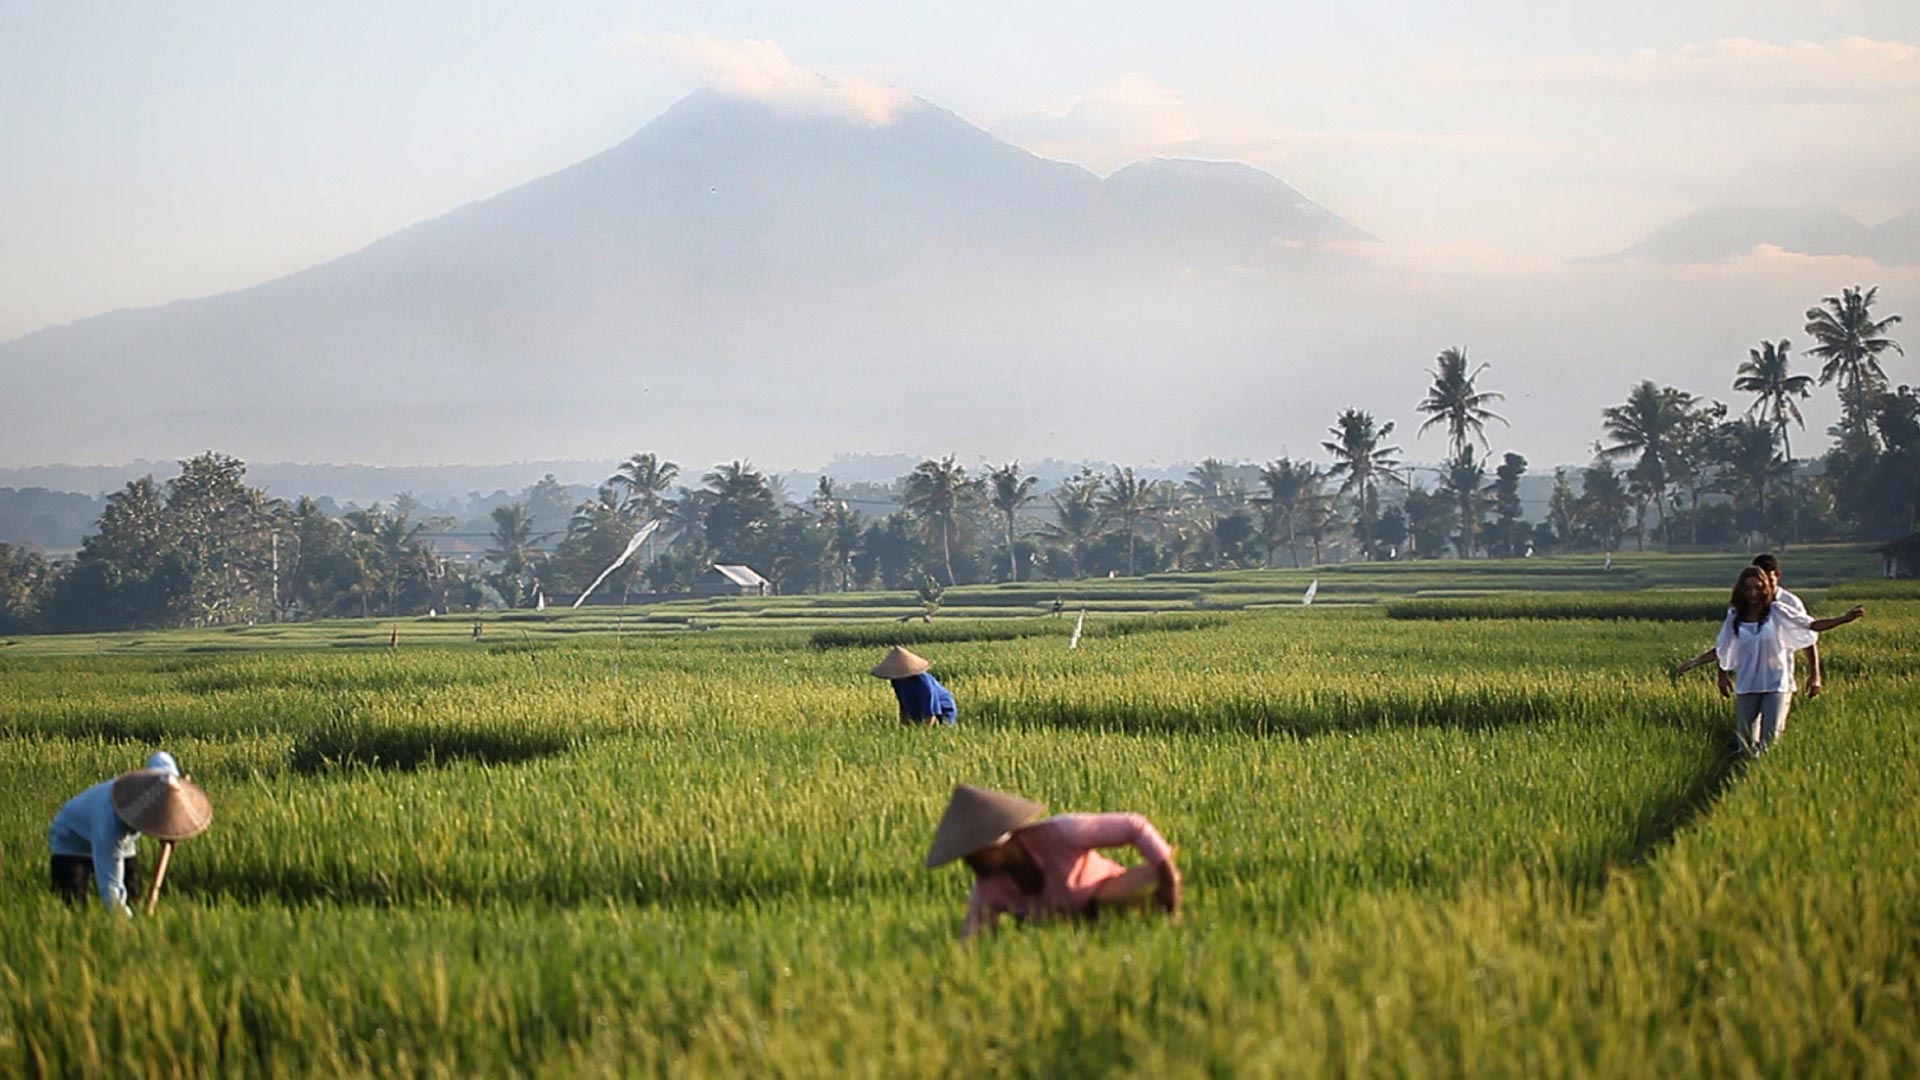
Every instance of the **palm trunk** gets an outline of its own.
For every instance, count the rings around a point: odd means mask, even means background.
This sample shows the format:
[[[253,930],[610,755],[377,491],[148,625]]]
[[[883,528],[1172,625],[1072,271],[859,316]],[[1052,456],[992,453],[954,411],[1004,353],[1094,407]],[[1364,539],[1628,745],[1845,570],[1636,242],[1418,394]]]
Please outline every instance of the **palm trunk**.
[[[1780,428],[1787,472],[1787,481],[1790,515],[1790,527],[1789,534],[1792,542],[1797,544],[1799,540],[1797,513],[1798,509],[1795,483],[1793,459],[1791,452],[1790,439],[1786,426],[1782,421]]]
[[[1018,582],[1017,554],[1015,549],[1014,528],[1014,515],[1009,511],[1006,515],[1006,537],[1009,555],[1009,582]]]

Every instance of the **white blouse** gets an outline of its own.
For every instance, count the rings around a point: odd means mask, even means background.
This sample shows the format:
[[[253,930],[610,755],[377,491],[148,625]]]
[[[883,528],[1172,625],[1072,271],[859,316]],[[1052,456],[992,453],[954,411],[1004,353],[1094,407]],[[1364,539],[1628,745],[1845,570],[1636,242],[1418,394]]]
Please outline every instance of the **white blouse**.
[[[1726,617],[1715,644],[1720,669],[1734,674],[1735,692],[1739,694],[1784,692],[1797,692],[1793,656],[1795,652],[1813,645],[1820,635],[1810,627],[1812,620],[1804,607],[1775,602],[1765,618],[1758,622],[1740,622],[1731,610]]]

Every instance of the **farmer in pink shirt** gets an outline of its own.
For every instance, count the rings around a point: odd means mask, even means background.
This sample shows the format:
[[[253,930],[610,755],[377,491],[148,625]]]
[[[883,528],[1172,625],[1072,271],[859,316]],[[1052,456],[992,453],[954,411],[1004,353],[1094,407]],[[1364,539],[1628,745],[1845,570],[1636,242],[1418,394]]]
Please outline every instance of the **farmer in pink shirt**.
[[[1132,906],[1150,898],[1168,915],[1177,912],[1182,885],[1169,845],[1149,821],[1135,813],[1070,814],[1044,818],[1045,807],[1010,794],[958,784],[937,830],[925,864],[932,868],[962,858],[975,873],[962,938],[994,928],[1002,912],[1031,923],[1058,916],[1093,918],[1106,908]],[[1145,861],[1131,870],[1097,853],[1097,848],[1132,845]]]

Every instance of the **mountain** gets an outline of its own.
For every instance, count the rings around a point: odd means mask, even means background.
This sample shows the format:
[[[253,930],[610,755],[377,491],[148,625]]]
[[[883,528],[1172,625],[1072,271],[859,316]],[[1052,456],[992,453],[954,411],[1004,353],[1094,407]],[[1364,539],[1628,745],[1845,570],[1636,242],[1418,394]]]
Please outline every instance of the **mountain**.
[[[768,409],[799,410],[793,422],[852,417],[887,401],[886,389],[938,392],[938,367],[1031,333],[1110,323],[1114,295],[1197,271],[1296,264],[1331,241],[1366,240],[1365,234],[1269,175],[1238,164],[1154,160],[1106,177],[1021,150],[924,101],[911,104],[890,124],[874,125],[702,91],[683,100],[619,145],[577,164],[386,237],[353,254],[249,289],[81,320],[0,344],[0,378],[27,391],[0,397],[0,463],[182,454],[210,446],[265,456],[425,461],[510,455],[595,457],[626,452],[635,439],[764,429]],[[1032,363],[1014,358],[979,371],[1015,379],[1032,376]],[[1081,308],[1055,320],[1059,297]]]
[[[1885,265],[1920,266],[1920,214],[1892,218],[1874,227],[1872,254],[1875,259]]]
[[[1836,208],[1820,206],[1769,206],[1723,203],[1706,206],[1657,228],[1639,242],[1606,259],[1639,259],[1664,264],[1691,264],[1716,262],[1745,254],[1764,244],[1803,255],[1831,255],[1870,258],[1887,265],[1920,265],[1920,216],[1896,218],[1872,229]]]

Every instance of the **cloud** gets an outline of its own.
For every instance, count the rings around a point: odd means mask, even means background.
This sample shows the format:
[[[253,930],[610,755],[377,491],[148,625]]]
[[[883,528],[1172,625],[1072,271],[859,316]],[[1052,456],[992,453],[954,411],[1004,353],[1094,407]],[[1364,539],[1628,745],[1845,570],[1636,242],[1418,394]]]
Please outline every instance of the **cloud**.
[[[1622,57],[1567,55],[1544,57],[1517,65],[1480,65],[1470,61],[1422,60],[1419,70],[1428,81],[1441,84],[1640,93],[1691,92],[1712,97],[1781,102],[1876,101],[1920,97],[1920,45],[1855,36],[1828,42],[1800,40],[1780,43],[1737,37],[1667,49],[1643,49]]]
[[[1787,275],[1833,281],[1873,279],[1890,275],[1908,276],[1912,271],[1884,265],[1867,256],[1846,254],[1809,254],[1792,251],[1771,243],[1760,243],[1746,252],[1722,259],[1681,263],[1669,267],[1671,273],[1690,278],[1710,278],[1715,280],[1765,278]]]
[[[662,57],[675,66],[704,78],[721,90],[758,101],[801,110],[848,116],[875,126],[888,125],[912,99],[902,90],[863,79],[828,76],[794,63],[774,40],[725,40],[702,34],[650,36],[637,34],[626,37],[626,43]]]
[[[1399,131],[1367,126],[1341,130],[1309,131],[1289,128],[1242,111],[1194,99],[1136,72],[1058,105],[1002,119],[992,125],[996,134],[1043,156],[1076,162],[1103,172],[1158,155],[1229,159],[1269,165],[1312,146],[1348,149],[1406,149],[1452,153],[1534,153],[1559,149],[1551,143],[1521,135],[1452,131]],[[1372,121],[1371,109],[1347,109],[1353,119]]]
[[[1392,244],[1340,244],[1334,249],[1348,254],[1371,270],[1403,287],[1416,287],[1443,280],[1450,284],[1463,280],[1521,279],[1551,274],[1560,270],[1564,263],[1552,257],[1479,243],[1443,242],[1403,242]]]
[[[1190,149],[1228,123],[1143,74],[1130,73],[1110,84],[1078,96],[1063,105],[1009,117],[993,125],[997,134],[1044,156],[1073,161],[1101,170],[1109,170],[1140,159]]]

